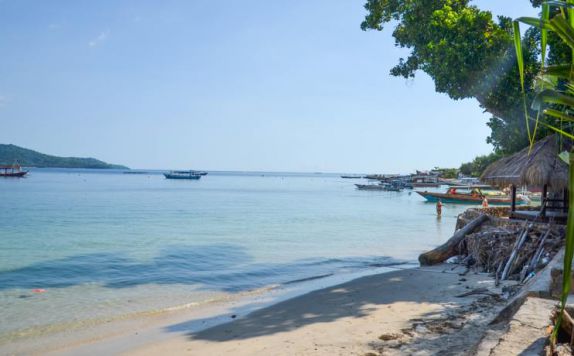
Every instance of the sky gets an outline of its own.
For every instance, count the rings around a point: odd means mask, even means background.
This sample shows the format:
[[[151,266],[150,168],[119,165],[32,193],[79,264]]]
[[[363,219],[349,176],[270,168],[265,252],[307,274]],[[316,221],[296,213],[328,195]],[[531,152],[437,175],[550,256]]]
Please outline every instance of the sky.
[[[316,172],[403,173],[440,166],[455,167],[493,149],[486,142],[488,117],[474,100],[455,101],[435,92],[432,80],[420,71],[413,81],[389,76],[389,70],[409,52],[395,47],[390,27],[383,31],[361,31],[360,24],[365,15],[362,0],[256,0],[162,0],[66,0],[0,0],[0,143],[10,143],[53,155],[91,157],[133,168]],[[477,7],[512,17],[537,14],[527,0],[475,0]]]

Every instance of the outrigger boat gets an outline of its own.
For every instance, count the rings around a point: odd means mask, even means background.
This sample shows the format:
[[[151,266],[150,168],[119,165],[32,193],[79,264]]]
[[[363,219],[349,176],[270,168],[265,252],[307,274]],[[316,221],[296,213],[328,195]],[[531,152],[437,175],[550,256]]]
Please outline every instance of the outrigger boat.
[[[194,180],[198,180],[201,178],[202,174],[198,174],[197,172],[193,171],[171,171],[168,173],[164,173],[165,178],[168,179],[183,179]]]
[[[448,189],[446,193],[433,192],[423,191],[425,192],[417,191],[417,193],[424,197],[428,202],[436,202],[440,199],[442,203],[467,204],[481,204],[485,196],[489,205],[511,205],[512,201],[512,198],[502,192],[494,190],[489,186],[453,186]],[[516,204],[523,204],[528,203],[521,197],[517,197]],[[466,191],[461,194],[460,190]]]
[[[12,164],[14,165],[0,166],[0,177],[21,177],[25,176],[28,172],[21,169],[21,166],[18,164]]]

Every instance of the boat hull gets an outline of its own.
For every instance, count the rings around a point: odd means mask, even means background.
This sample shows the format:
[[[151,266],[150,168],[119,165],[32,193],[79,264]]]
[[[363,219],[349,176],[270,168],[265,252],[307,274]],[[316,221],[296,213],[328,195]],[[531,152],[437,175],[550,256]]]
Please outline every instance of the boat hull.
[[[2,173],[0,173],[0,177],[23,177],[29,172],[27,171],[20,171],[20,172]]]
[[[482,197],[473,197],[469,195],[457,194],[452,194],[429,192],[423,192],[417,191],[418,194],[424,197],[427,201],[432,202],[436,202],[440,199],[442,203],[461,204],[482,204]],[[510,197],[499,198],[491,197],[487,197],[488,203],[490,205],[509,205],[513,202]],[[517,205],[524,204],[525,202],[517,199],[516,202]]]
[[[400,188],[390,187],[384,186],[384,185],[364,184],[355,184],[356,188],[360,190],[384,191],[389,191],[400,192],[401,190]]]
[[[164,173],[165,178],[168,179],[190,180],[199,180],[201,177],[201,175],[187,175],[189,176],[181,175],[177,175],[166,173]]]

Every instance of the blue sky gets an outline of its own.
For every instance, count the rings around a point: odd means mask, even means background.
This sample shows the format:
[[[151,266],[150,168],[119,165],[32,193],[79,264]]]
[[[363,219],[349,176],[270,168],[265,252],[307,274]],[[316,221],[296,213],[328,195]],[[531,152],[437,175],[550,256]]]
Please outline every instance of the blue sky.
[[[320,171],[343,172],[405,172],[437,166],[456,166],[492,149],[485,141],[489,131],[485,124],[488,119],[474,100],[455,101],[434,92],[433,82],[422,72],[413,80],[390,77],[389,70],[406,51],[395,48],[390,30],[362,32],[359,27],[365,13],[362,1],[335,0],[291,1],[213,1],[209,0],[121,1],[111,0],[87,1],[0,0],[0,101],[0,143],[11,143],[54,155],[89,156],[135,168],[191,168],[213,170]],[[509,1],[480,0],[473,3],[484,9],[514,17],[536,14],[527,0]]]

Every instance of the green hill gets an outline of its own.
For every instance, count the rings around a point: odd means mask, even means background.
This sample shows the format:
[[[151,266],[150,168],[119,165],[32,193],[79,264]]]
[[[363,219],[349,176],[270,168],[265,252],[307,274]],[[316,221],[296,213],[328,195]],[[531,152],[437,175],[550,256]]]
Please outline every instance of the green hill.
[[[10,165],[16,162],[21,165],[27,167],[38,167],[45,168],[49,167],[56,168],[90,168],[113,169],[129,169],[124,166],[111,164],[92,158],[60,157],[43,154],[38,152],[10,144],[0,144],[0,165]]]

